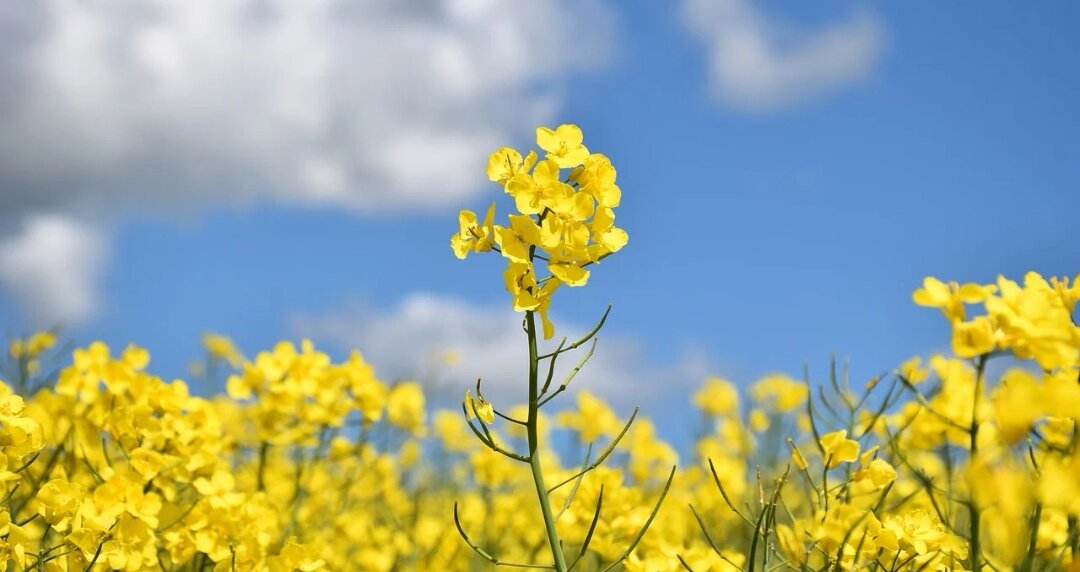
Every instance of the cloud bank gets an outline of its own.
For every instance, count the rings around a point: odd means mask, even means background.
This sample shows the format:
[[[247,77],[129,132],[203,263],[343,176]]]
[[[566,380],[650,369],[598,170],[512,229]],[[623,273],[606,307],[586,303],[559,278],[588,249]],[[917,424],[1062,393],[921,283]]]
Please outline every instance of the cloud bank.
[[[208,204],[271,201],[301,205],[329,205],[364,210],[431,208],[455,203],[478,190],[486,153],[554,117],[569,73],[602,65],[611,48],[611,15],[596,1],[544,0],[216,0],[212,1],[44,0],[40,2],[0,4],[0,226],[0,242],[7,264],[0,280],[34,317],[78,319],[92,315],[95,272],[77,268],[41,270],[51,257],[64,256],[89,260],[107,246],[107,232],[87,242],[71,240],[70,229],[80,225],[105,229],[117,216],[136,211],[198,210]],[[40,220],[68,220],[68,230]],[[69,301],[50,297],[84,292]],[[41,250],[63,244],[63,254]]]

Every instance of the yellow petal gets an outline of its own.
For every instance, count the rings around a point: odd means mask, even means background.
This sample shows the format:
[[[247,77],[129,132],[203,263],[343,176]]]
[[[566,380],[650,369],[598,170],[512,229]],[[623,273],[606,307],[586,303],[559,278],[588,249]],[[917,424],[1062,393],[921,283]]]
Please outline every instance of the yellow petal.
[[[569,286],[574,287],[582,286],[587,283],[589,275],[589,271],[575,264],[565,263],[549,263],[548,268],[551,273]]]

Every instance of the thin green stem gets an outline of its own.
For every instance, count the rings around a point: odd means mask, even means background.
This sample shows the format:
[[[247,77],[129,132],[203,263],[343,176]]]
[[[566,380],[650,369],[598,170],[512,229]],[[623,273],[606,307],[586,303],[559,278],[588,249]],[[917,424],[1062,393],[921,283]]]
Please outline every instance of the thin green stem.
[[[554,567],[557,572],[567,572],[567,566],[555,525],[555,520],[551,507],[548,491],[544,480],[538,448],[539,444],[538,429],[539,399],[537,335],[533,310],[525,313],[529,347],[529,390],[527,432],[529,462],[546,530],[548,540],[554,563]]]
[[[970,430],[970,452],[969,463],[975,463],[978,449],[978,433],[979,429],[978,408],[982,392],[984,372],[988,356],[984,354],[978,358],[976,366],[976,374]],[[974,572],[978,572],[981,567],[981,560],[980,525],[981,515],[973,496],[969,501],[969,526],[970,558],[970,569]]]

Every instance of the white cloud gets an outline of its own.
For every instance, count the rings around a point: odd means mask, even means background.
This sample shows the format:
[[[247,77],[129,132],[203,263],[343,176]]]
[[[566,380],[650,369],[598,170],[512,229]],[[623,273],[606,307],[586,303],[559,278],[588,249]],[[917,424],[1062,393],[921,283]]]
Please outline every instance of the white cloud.
[[[483,377],[485,393],[504,402],[520,403],[526,399],[528,355],[522,324],[523,315],[508,308],[479,306],[458,299],[422,293],[406,296],[396,308],[384,312],[374,311],[360,303],[322,316],[299,316],[294,321],[294,332],[320,342],[358,349],[375,365],[377,373],[385,379],[418,378],[438,393],[445,393],[455,396],[473,385],[478,377]],[[572,382],[570,391],[585,388],[623,406],[630,406],[671,391],[674,386],[696,384],[710,371],[709,364],[702,354],[688,352],[675,364],[659,364],[648,361],[640,342],[632,337],[610,335],[601,330],[594,355]],[[559,357],[552,386],[557,386],[588,349],[583,347]],[[568,324],[556,317],[557,337],[567,336],[572,342],[589,330],[593,324]],[[447,364],[443,358],[450,350],[458,356],[455,363]]]
[[[708,73],[711,89],[715,96],[733,108],[760,112],[789,108],[828,94],[865,79],[872,72],[884,45],[884,33],[876,18],[862,12],[829,27],[813,31],[800,31],[771,22],[750,0],[684,0],[684,22],[707,47]]]
[[[99,231],[72,219],[56,216],[34,216],[26,219],[21,232],[14,237],[0,243],[0,280],[23,305],[35,322],[46,325],[79,323],[91,317],[95,309],[97,276],[106,256],[106,241]]]
[[[601,64],[612,47],[612,18],[598,0],[217,0],[209,1],[45,0],[36,3],[0,3],[0,211],[8,223],[44,212],[97,221],[140,210],[198,210],[212,204],[268,200],[287,204],[340,206],[362,210],[432,208],[456,203],[481,188],[486,153],[555,118],[569,73]],[[1,235],[11,246],[24,243]],[[61,291],[55,284],[42,292]]]

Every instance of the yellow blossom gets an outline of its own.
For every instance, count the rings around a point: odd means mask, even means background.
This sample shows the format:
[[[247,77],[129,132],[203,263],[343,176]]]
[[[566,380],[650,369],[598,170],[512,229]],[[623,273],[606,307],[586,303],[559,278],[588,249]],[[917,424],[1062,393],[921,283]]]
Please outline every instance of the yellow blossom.
[[[972,283],[959,284],[955,282],[945,283],[933,277],[928,276],[924,279],[922,288],[916,289],[913,294],[913,301],[918,305],[939,308],[950,321],[963,320],[966,315],[964,304],[970,304],[984,301],[996,289],[992,286],[984,286]]]
[[[737,412],[739,404],[738,391],[732,383],[719,377],[711,376],[706,379],[702,388],[692,396],[694,405],[707,414],[713,416],[731,415]]]
[[[847,438],[847,430],[838,430],[821,436],[820,444],[823,449],[827,468],[834,468],[843,462],[850,462],[855,460],[858,456],[859,446],[858,442]]]
[[[202,344],[211,359],[225,362],[234,367],[238,367],[243,361],[243,356],[234,343],[229,337],[213,333],[207,333],[202,336]]]
[[[494,410],[492,404],[481,397],[473,397],[469,391],[466,391],[465,398],[466,410],[470,419],[478,417],[480,420],[489,425],[494,423]]]
[[[556,161],[560,168],[569,168],[579,166],[588,158],[589,152],[582,143],[583,135],[580,129],[575,125],[565,124],[558,126],[555,130],[545,127],[538,127],[536,131],[536,140],[539,147],[547,152],[547,157]]]
[[[953,335],[952,342],[953,352],[960,357],[970,358],[991,352],[995,347],[994,334],[994,327],[990,319],[985,316],[979,316],[970,321],[954,321],[953,326]]]
[[[531,150],[524,159],[518,151],[509,147],[503,147],[490,154],[486,170],[489,180],[505,185],[511,179],[516,175],[528,172],[536,161],[538,156]]]

